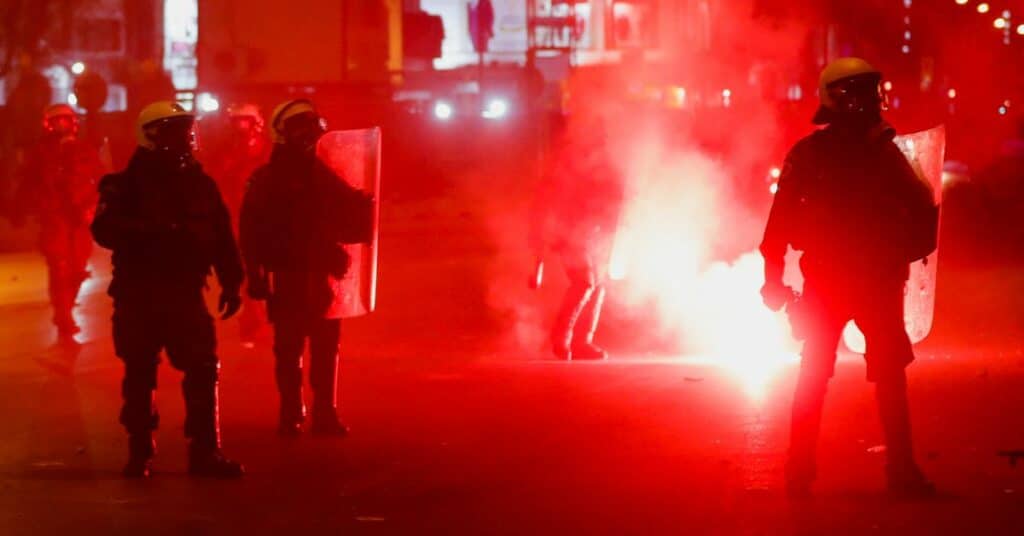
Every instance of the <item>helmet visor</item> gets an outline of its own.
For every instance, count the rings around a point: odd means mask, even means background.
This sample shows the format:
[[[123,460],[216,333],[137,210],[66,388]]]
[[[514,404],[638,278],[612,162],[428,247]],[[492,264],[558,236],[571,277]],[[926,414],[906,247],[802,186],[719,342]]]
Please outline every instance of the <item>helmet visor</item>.
[[[180,116],[157,121],[146,126],[147,135],[156,149],[177,154],[183,154],[191,152],[195,148],[196,140],[194,125],[194,118],[187,116]]]
[[[286,143],[307,149],[315,148],[316,144],[326,131],[326,121],[316,113],[312,112],[305,112],[289,118],[284,122],[281,131]]]
[[[835,111],[844,114],[879,113],[888,109],[888,96],[882,83],[880,75],[872,73],[843,79],[828,85],[826,89],[829,97],[835,105]]]
[[[62,136],[72,135],[76,132],[77,126],[77,121],[75,117],[70,115],[57,115],[46,119],[45,123],[45,127],[48,132],[61,135]]]

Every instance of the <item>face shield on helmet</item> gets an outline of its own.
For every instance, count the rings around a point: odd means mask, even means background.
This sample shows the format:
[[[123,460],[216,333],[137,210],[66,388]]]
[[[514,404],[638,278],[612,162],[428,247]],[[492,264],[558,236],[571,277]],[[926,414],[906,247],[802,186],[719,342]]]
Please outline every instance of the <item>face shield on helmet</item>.
[[[819,88],[818,92],[821,104],[813,119],[814,124],[824,125],[835,122],[854,123],[871,123],[881,119],[881,112],[887,110],[887,97],[882,84],[882,73],[865,60],[855,57],[843,57],[833,61],[824,68],[819,78]]]
[[[78,126],[77,120],[74,116],[62,115],[49,118],[44,122],[44,127],[46,132],[64,138],[73,137],[77,134]]]
[[[247,137],[252,136],[258,133],[258,123],[256,119],[249,116],[232,116],[229,120],[232,131],[237,134],[241,134]]]
[[[154,121],[144,126],[145,134],[154,150],[173,159],[185,159],[190,157],[196,145],[196,140],[194,126],[194,118],[190,116],[177,116]]]
[[[46,133],[63,139],[73,137],[77,134],[78,128],[78,119],[73,109],[67,105],[55,105],[48,108],[44,113],[43,126]]]
[[[880,73],[867,73],[842,79],[827,85],[826,90],[829,98],[833,104],[833,111],[842,116],[877,116],[888,109],[888,98],[883,86]]]
[[[228,108],[228,123],[232,138],[236,144],[246,146],[256,145],[263,134],[264,130],[264,122],[258,107],[252,104],[245,104],[233,105]]]
[[[306,152],[314,152],[318,141],[326,131],[326,121],[312,110],[291,116],[284,120],[279,131],[286,145],[301,149]]]

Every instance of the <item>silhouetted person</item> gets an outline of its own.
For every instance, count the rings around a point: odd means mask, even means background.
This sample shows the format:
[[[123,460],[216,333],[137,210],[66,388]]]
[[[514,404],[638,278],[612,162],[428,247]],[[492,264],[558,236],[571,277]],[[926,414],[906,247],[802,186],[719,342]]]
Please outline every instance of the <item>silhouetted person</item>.
[[[242,202],[248,182],[255,170],[266,162],[270,152],[270,143],[265,132],[265,122],[259,109],[255,104],[244,103],[229,106],[226,113],[228,122],[224,140],[214,148],[207,166],[211,176],[216,180],[234,222],[239,222]],[[252,348],[266,321],[260,311],[262,305],[255,300],[243,297],[243,307],[239,315],[240,336],[243,346]]]
[[[254,173],[245,196],[241,213],[240,240],[249,279],[249,294],[254,299],[267,300],[269,317],[274,329],[275,375],[280,396],[279,434],[288,438],[301,434],[305,418],[303,395],[302,359],[307,339],[310,347],[310,382],[313,392],[312,431],[315,435],[344,436],[349,431],[337,417],[336,387],[341,319],[332,306],[337,300],[337,281],[347,273],[351,260],[342,245],[369,241],[372,234],[372,200],[344,182],[316,157],[316,144],[324,132],[323,121],[310,100],[299,99],[280,104],[272,115],[270,126],[274,143],[269,162]]]
[[[136,65],[131,74],[127,90],[127,110],[129,114],[137,114],[144,107],[151,103],[161,101],[173,101],[176,97],[176,88],[170,75],[161,65],[160,60],[155,58],[147,58]]]
[[[236,314],[241,304],[239,292],[244,275],[227,210],[216,185],[192,156],[194,116],[175,103],[162,100],[144,108],[137,119],[138,146],[125,171],[105,176],[100,183],[100,199],[92,229],[96,242],[112,251],[113,278],[108,292],[114,299],[113,336],[115,350],[126,366],[122,389],[124,403],[119,419],[130,435],[130,457],[123,474],[128,477],[148,477],[155,445],[152,433],[159,421],[154,399],[160,350],[165,350],[172,366],[184,372],[182,388],[186,409],[185,434],[189,439],[189,474],[227,478],[242,476],[243,466],[221,455],[217,392],[219,368],[214,324],[202,295],[211,269],[216,272],[222,291],[218,305],[224,319]]]
[[[69,105],[54,105],[47,108],[43,114],[44,134],[37,144],[28,151],[21,172],[20,182],[12,212],[12,219],[16,226],[22,225],[28,216],[37,216],[40,226],[38,245],[47,262],[49,295],[53,311],[53,321],[62,342],[70,342],[79,330],[72,313],[81,285],[89,276],[86,269],[93,245],[89,227],[96,204],[96,183],[105,170],[100,163],[98,148],[78,138],[78,117]]]
[[[557,358],[567,360],[598,360],[607,358],[607,352],[593,343],[605,295],[606,268],[620,213],[623,193],[620,179],[610,160],[603,122],[596,118],[573,118],[553,152],[552,160],[538,194],[530,230],[530,242],[540,256],[546,250],[551,250],[560,256],[569,280],[569,286],[556,316],[550,337],[553,352]]]
[[[934,251],[937,231],[937,211],[930,186],[918,177],[894,141],[895,132],[882,118],[885,102],[880,73],[862,60],[845,57],[828,66],[821,75],[821,105],[814,123],[829,125],[798,143],[787,157],[761,247],[765,260],[766,282],[762,292],[767,306],[776,311],[791,302],[790,318],[799,337],[805,338],[801,367],[793,403],[789,457],[786,469],[787,490],[794,498],[808,495],[816,473],[816,448],[826,387],[834,372],[837,345],[844,327],[852,318],[867,340],[867,379],[876,384],[877,403],[886,441],[888,489],[902,495],[930,495],[935,491],[914,460],[904,368],[915,359],[905,327],[903,305],[910,264]],[[802,298],[793,304],[793,292],[781,281],[787,245],[804,252],[799,264],[805,280]]]
[[[29,55],[23,53],[19,59],[19,66],[16,78],[16,82],[7,97],[7,112],[5,133],[11,138],[10,143],[15,148],[22,148],[32,145],[38,138],[41,133],[41,127],[38,114],[53,102],[53,92],[49,79],[38,70],[34,59]]]

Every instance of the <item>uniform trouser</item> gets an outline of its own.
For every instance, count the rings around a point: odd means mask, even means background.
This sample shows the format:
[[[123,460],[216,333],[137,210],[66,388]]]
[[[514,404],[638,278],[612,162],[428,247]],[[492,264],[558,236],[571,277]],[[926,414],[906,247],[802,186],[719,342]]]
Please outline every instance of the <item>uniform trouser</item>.
[[[92,238],[88,227],[83,225],[75,226],[51,223],[44,225],[40,237],[40,247],[46,260],[48,269],[48,284],[49,296],[53,310],[53,323],[60,328],[65,329],[74,325],[72,311],[82,284],[88,276],[86,268],[92,249]]]
[[[887,468],[891,477],[915,470],[906,384],[905,368],[914,358],[911,343],[906,333],[903,314],[904,286],[902,282],[892,282],[867,289],[846,289],[834,292],[809,280],[805,284],[803,304],[807,325],[801,367],[792,407],[791,434],[787,479],[797,482],[809,482],[814,479],[816,471],[816,448],[827,385],[834,372],[837,346],[843,330],[849,320],[853,319],[866,337],[867,380],[876,384],[876,400],[886,442]]]
[[[605,292],[598,273],[594,266],[584,255],[565,254],[563,260],[569,282],[569,287],[564,296],[556,317],[552,332],[552,344],[558,349],[569,349],[580,345],[591,344],[597,329],[604,300]]]
[[[263,307],[263,302],[246,297],[243,297],[243,305],[238,317],[240,335],[243,342],[247,341],[251,341],[259,334],[265,323],[265,316],[262,311]]]
[[[219,361],[216,355],[216,341],[214,323],[207,309],[200,288],[175,295],[171,293],[128,295],[114,299],[113,334],[116,353],[125,363],[125,374],[122,385],[124,403],[119,420],[130,434],[146,434],[157,428],[159,418],[154,402],[160,351],[165,350],[171,365],[184,373],[182,388],[186,411],[185,435],[193,440],[194,445],[213,448],[219,447],[218,392]]]
[[[302,394],[303,368],[302,359],[307,338],[310,346],[310,382],[314,396],[313,412],[315,420],[318,415],[332,416],[336,408],[336,388],[341,319],[303,318],[281,314],[273,319],[274,334],[275,374],[281,402],[281,420],[301,421],[305,413]]]

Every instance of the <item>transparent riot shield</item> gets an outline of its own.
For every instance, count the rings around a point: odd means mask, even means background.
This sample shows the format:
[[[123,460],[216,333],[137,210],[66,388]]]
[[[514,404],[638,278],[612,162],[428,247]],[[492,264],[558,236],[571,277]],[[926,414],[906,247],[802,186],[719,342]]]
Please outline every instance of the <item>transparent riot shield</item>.
[[[938,249],[922,261],[911,264],[910,275],[906,288],[905,303],[905,324],[911,342],[915,344],[924,340],[931,330],[934,314]],[[945,153],[946,135],[944,126],[939,126],[929,130],[897,137],[895,141],[919,176],[933,186],[936,204],[941,203],[942,187],[942,173]],[[845,328],[843,337],[847,348],[856,353],[863,353],[866,347],[863,335],[854,323],[850,322]]]
[[[374,204],[372,214],[372,239],[366,243],[346,245],[345,248],[351,259],[351,267],[343,278],[333,281],[335,300],[328,315],[333,318],[348,318],[366,315],[375,310],[377,273],[381,151],[381,132],[379,128],[358,130],[334,131],[326,133],[318,142],[317,155],[326,165],[351,186],[371,196]]]

